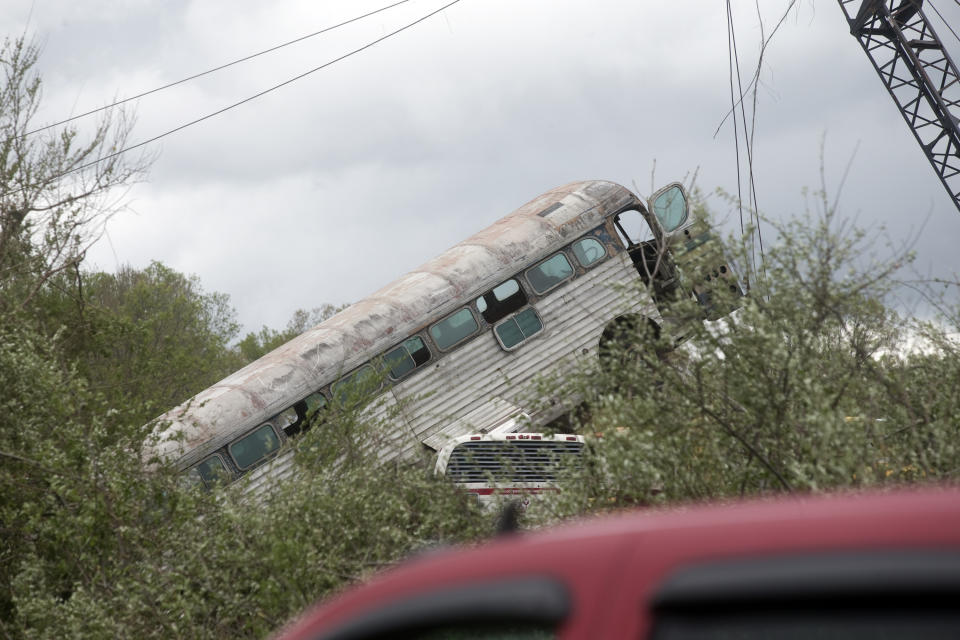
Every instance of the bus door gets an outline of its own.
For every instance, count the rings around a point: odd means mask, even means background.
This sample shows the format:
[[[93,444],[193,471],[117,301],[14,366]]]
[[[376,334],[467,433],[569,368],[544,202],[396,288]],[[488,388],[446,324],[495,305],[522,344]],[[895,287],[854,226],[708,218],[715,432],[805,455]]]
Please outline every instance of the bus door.
[[[722,240],[703,216],[691,212],[687,194],[680,183],[672,183],[653,194],[649,200],[648,205],[659,235],[663,240],[656,249],[647,252],[655,255],[663,263],[662,254],[669,254],[670,269],[665,275],[673,279],[667,283],[673,287],[672,294],[678,293],[684,297],[694,296],[700,306],[704,319],[715,320],[726,315],[740,304],[735,301],[743,295],[737,276],[724,249]]]
[[[614,223],[643,282],[649,286],[651,294],[666,323],[676,325],[684,324],[669,308],[673,301],[694,297],[700,306],[702,318],[713,320],[728,314],[736,305],[717,304],[717,292],[721,287],[737,299],[742,294],[737,277],[725,254],[721,239],[713,231],[707,221],[691,212],[687,195],[680,183],[672,183],[653,194],[649,200],[647,212],[626,211],[615,218]]]

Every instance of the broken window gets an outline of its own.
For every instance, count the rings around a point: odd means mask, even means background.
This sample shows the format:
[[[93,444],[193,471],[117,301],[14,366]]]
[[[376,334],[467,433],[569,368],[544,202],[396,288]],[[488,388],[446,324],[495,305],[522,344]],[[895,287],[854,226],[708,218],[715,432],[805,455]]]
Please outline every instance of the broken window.
[[[493,324],[527,304],[527,298],[516,279],[509,279],[476,299],[477,309],[489,324]]]
[[[606,256],[606,249],[600,241],[593,237],[585,237],[573,243],[571,247],[575,257],[582,267],[588,267],[594,264]]]
[[[318,412],[327,406],[328,402],[325,396],[321,393],[317,392],[312,394],[303,400],[305,411],[304,419],[308,420],[312,419]]]
[[[538,295],[545,293],[569,278],[573,275],[573,268],[564,253],[560,252],[550,257],[526,272],[527,280]]]
[[[654,236],[646,219],[638,210],[628,210],[617,215],[614,219],[614,225],[622,242],[624,247],[628,248],[651,241]]]
[[[528,307],[495,327],[495,333],[501,345],[507,350],[512,349],[542,330],[543,324],[533,307]]]
[[[327,399],[322,393],[317,392],[310,395],[283,412],[271,422],[276,426],[280,426],[288,437],[293,437],[313,426],[313,419],[321,409],[327,406]],[[291,422],[289,414],[294,413]]]
[[[430,327],[430,334],[440,350],[448,350],[476,332],[479,328],[476,320],[468,308],[462,308]]]
[[[279,449],[280,445],[280,438],[272,425],[268,423],[262,425],[254,431],[233,443],[229,444],[228,451],[239,469],[244,470],[249,468],[260,462]]]
[[[293,435],[299,431],[298,424],[300,417],[295,407],[292,406],[283,411],[271,420],[275,427],[282,430],[288,435]]]
[[[413,336],[405,341],[400,345],[385,354],[384,360],[388,369],[390,378],[394,380],[399,380],[417,368],[430,360],[430,353],[423,340],[418,336]]]

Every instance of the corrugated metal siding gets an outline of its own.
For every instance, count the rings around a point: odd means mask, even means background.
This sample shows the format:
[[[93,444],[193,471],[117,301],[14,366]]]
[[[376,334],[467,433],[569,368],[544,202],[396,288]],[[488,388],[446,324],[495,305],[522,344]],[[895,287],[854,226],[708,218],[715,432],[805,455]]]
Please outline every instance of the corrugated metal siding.
[[[538,378],[564,375],[591,361],[596,355],[600,336],[610,319],[629,313],[642,313],[654,317],[657,311],[645,296],[638,295],[636,271],[626,254],[618,254],[582,276],[558,288],[534,304],[544,323],[544,330],[512,352],[501,349],[490,329],[467,345],[396,388],[395,393],[404,399],[403,405],[417,439],[437,450],[453,437],[486,430],[521,411],[534,415],[538,412],[536,386]],[[478,397],[487,399],[478,407],[474,407]],[[512,413],[508,413],[510,407],[517,407]]]

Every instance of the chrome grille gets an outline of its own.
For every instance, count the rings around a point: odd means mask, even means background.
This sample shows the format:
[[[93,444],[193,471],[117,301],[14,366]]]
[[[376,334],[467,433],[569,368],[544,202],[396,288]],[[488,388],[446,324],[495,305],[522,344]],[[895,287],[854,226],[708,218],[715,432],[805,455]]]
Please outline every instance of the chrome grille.
[[[455,482],[555,482],[564,471],[580,464],[583,446],[582,442],[571,442],[519,440],[470,441],[461,443],[452,451],[445,474]]]

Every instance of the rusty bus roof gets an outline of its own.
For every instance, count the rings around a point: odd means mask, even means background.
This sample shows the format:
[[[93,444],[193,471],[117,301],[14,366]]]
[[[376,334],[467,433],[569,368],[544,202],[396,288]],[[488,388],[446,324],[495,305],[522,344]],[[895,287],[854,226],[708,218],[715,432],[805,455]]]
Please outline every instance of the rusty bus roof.
[[[608,181],[587,181],[568,184],[544,193],[498,221],[388,285],[239,370],[155,420],[162,430],[151,453],[169,460],[182,459],[183,466],[191,465],[243,432],[249,430],[465,303],[467,296],[478,295],[574,237],[602,223],[607,215],[641,203],[628,189]]]

